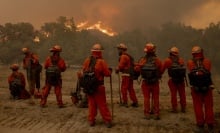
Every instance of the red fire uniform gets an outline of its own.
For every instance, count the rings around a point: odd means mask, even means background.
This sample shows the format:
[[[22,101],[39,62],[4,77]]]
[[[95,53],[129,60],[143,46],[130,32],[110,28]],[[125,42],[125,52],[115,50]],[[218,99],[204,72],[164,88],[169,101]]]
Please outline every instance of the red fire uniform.
[[[170,79],[168,81],[168,85],[170,89],[171,97],[171,102],[173,111],[176,112],[177,110],[177,92],[179,95],[180,99],[181,111],[184,112],[185,112],[186,102],[185,84],[184,79],[182,82],[178,83],[173,82],[172,78],[170,76]],[[167,69],[169,69],[173,63],[173,62],[171,58],[173,57],[169,57],[165,59],[164,64],[164,70]],[[180,65],[184,66],[184,62],[183,58],[179,58],[178,56],[178,60],[177,60]]]
[[[30,98],[30,96],[26,89],[25,88],[26,85],[25,78],[24,74],[20,72],[16,71],[12,72],[12,73],[8,78],[9,87],[10,85],[14,80],[16,76],[17,77],[20,79],[22,88],[19,88],[22,90],[18,90],[19,94],[18,95],[18,99],[25,99]]]
[[[36,83],[41,81],[36,81],[40,78],[36,76],[39,76],[39,73],[37,73],[36,68],[38,66],[39,62],[38,56],[35,54],[29,52],[29,53],[26,54],[23,60],[23,67],[26,71],[28,84],[29,86],[29,91],[31,95],[34,95],[35,85],[39,90],[40,86],[41,85],[37,85],[40,83]]]
[[[144,97],[144,114],[148,119],[151,111],[150,104],[151,97],[152,95],[153,105],[153,112],[155,116],[156,120],[157,118],[158,120],[160,111],[159,108],[159,90],[160,92],[159,85],[159,80],[154,83],[147,83],[147,81],[143,79],[141,87],[142,88],[142,92]],[[161,60],[157,57],[155,57],[155,64],[159,72],[159,75],[162,75],[163,71],[163,66]],[[141,69],[145,64],[147,61],[147,59],[145,58],[141,58],[135,68],[137,71],[141,71]]]
[[[95,118],[97,114],[98,108],[99,110],[101,115],[106,124],[111,123],[112,119],[111,118],[111,114],[107,106],[106,99],[105,89],[104,82],[104,76],[110,77],[111,73],[108,68],[108,66],[104,59],[103,60],[102,55],[100,51],[92,51],[92,57],[93,55],[96,59],[95,70],[95,74],[97,78],[101,84],[97,87],[96,92],[93,93],[95,94],[89,95],[88,96],[88,107],[89,111],[88,118],[89,121],[91,126],[93,126],[95,122]],[[84,61],[83,66],[83,71],[85,71],[89,69],[90,58],[88,58]]]
[[[137,104],[138,102],[135,91],[133,85],[133,80],[129,73],[129,69],[131,66],[131,60],[129,56],[125,53],[123,53],[120,57],[118,66],[118,70],[123,74],[121,74],[122,78],[121,88],[122,100],[123,104],[127,105],[128,101],[127,92],[129,93],[130,98],[132,101],[133,102],[132,105]]]
[[[60,56],[54,55],[52,56],[47,58],[45,62],[44,67],[46,69],[54,64],[52,64],[52,59],[53,61],[57,61],[57,65],[60,71],[60,72],[64,72],[66,69],[66,65],[64,59],[63,60]],[[58,82],[59,82],[58,84],[54,86],[56,88],[54,89],[56,96],[57,102],[59,107],[62,107],[63,106],[62,95],[61,89],[62,87],[62,79],[60,75],[60,78]],[[46,103],[48,95],[52,86],[50,83],[49,84],[46,77],[46,84],[42,91],[41,105],[42,106],[44,106]]]
[[[213,127],[214,123],[214,119],[213,104],[213,98],[212,89],[209,89],[206,93],[202,93],[196,92],[193,86],[191,88],[191,92],[193,103],[196,120],[197,125],[200,126],[204,126],[204,124],[208,124],[209,127]],[[211,70],[211,63],[209,59],[203,57],[202,63],[204,68],[209,71]],[[196,66],[195,62],[192,59],[188,61],[187,65],[190,72],[196,67]]]

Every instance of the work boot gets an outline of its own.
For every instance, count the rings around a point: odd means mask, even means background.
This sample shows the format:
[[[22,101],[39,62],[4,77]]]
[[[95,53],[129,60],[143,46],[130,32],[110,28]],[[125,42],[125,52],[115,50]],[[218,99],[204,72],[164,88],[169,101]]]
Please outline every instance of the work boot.
[[[149,119],[151,118],[149,114],[147,114],[146,116],[145,114],[145,119],[147,120],[151,120]]]
[[[205,133],[204,125],[196,125],[198,126],[194,129],[194,133]]]
[[[95,121],[90,121],[89,123],[90,127],[94,127],[95,125]]]
[[[159,115],[154,115],[154,120],[160,120],[160,119]]]
[[[136,107],[137,109],[138,105],[138,104],[139,103],[135,102],[131,104],[132,107]]]
[[[208,127],[208,133],[214,133],[214,126],[211,124],[209,124]]]
[[[182,107],[181,110],[182,113],[185,113],[186,112],[186,108],[184,107]]]
[[[121,103],[120,105],[125,107],[128,108],[128,104],[125,102],[126,103]]]
[[[173,113],[178,113],[177,109],[174,108],[170,111]]]
[[[112,127],[112,123],[110,122],[106,122],[106,126],[107,128],[111,128]]]

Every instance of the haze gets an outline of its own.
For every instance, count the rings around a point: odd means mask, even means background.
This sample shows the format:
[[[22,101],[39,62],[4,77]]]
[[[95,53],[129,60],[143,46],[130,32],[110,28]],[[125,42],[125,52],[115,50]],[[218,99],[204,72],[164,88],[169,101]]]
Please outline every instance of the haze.
[[[117,32],[129,30],[136,28],[144,28],[154,26],[158,26],[161,24],[172,21],[173,22],[181,22],[192,26],[196,28],[203,28],[207,26],[212,22],[217,23],[220,19],[220,2],[217,0],[113,0],[109,1],[105,0],[0,0],[0,24],[3,25],[8,22],[13,23],[24,22],[28,22],[32,24],[38,30],[44,23],[49,22],[54,22],[60,16],[65,16],[69,18],[73,17],[76,23],[83,21],[95,22],[100,21],[113,28]]]

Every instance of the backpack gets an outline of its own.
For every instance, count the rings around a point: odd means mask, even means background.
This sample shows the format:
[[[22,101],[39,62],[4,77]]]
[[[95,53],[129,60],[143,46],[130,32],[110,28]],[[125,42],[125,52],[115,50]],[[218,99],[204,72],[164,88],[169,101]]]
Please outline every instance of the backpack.
[[[99,84],[99,82],[97,78],[96,79],[95,70],[96,58],[92,56],[90,58],[89,69],[83,72],[83,73],[82,77],[80,81],[80,85],[83,89],[83,92],[89,95],[91,95],[95,93],[97,88]]]
[[[148,60],[147,61],[141,69],[141,75],[142,77],[147,83],[152,84],[158,81],[159,77],[159,72],[155,62],[155,58],[156,60],[155,56],[151,56],[147,57],[148,56],[144,57]]]
[[[205,93],[206,92],[209,90],[209,86],[212,84],[211,73],[206,69],[204,67],[202,63],[202,60],[194,60],[194,62],[196,65],[196,67],[189,73],[188,74],[189,79],[190,83],[190,85],[192,85],[197,92]],[[201,73],[199,76],[198,73]]]
[[[14,78],[12,82],[10,83],[9,88],[13,97],[19,97],[20,95],[20,93],[23,88],[20,74],[16,75],[14,75]]]
[[[51,58],[52,62],[52,65],[47,68],[46,70],[46,74],[47,82],[51,85],[58,85],[59,84],[60,76],[61,78],[61,73],[59,69],[57,64],[58,62],[58,60],[56,61]]]
[[[172,60],[172,64],[171,67],[168,68],[168,75],[173,79],[171,80],[175,83],[182,83],[184,80],[186,73],[186,68],[178,62],[178,59],[180,58],[173,58],[175,59],[170,59]]]
[[[131,65],[128,71],[128,73],[129,73],[133,80],[137,80],[140,75],[140,72],[135,71],[134,67],[135,69],[134,58],[132,56],[126,53],[126,54],[130,59]]]

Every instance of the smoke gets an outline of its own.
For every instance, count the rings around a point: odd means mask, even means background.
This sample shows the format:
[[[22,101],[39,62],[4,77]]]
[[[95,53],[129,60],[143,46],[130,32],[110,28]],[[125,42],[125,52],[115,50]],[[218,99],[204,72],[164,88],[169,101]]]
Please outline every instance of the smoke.
[[[158,26],[164,23],[172,21],[173,22],[187,22],[186,17],[187,15],[191,16],[187,18],[192,19],[195,9],[199,10],[198,9],[211,1],[211,2],[215,2],[218,0],[152,0],[113,0],[109,1],[99,0],[42,0],[33,0],[35,1],[25,0],[14,1],[10,0],[0,0],[0,18],[1,22],[19,22],[23,21],[32,23],[35,27],[39,28],[43,23],[48,22],[54,21],[60,16],[73,17],[76,22],[87,21],[87,20],[92,23],[94,22],[101,21],[107,25],[108,25],[118,32],[129,30],[137,28],[142,29],[153,26]]]

